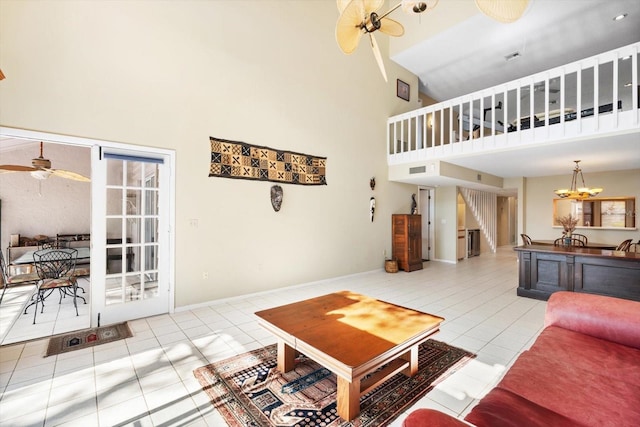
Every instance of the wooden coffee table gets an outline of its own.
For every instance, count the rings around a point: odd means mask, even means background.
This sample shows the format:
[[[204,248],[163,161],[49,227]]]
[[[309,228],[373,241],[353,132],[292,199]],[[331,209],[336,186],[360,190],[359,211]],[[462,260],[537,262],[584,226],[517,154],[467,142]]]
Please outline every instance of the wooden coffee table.
[[[443,318],[378,300],[348,291],[343,291],[257,312],[260,325],[277,336],[277,355],[278,369],[284,373],[294,368],[296,353],[302,353],[337,375],[337,412],[344,420],[353,420],[360,412],[359,397],[399,372],[411,377],[418,371],[418,346],[438,331]],[[363,377],[376,371],[385,364],[385,368],[364,379]]]

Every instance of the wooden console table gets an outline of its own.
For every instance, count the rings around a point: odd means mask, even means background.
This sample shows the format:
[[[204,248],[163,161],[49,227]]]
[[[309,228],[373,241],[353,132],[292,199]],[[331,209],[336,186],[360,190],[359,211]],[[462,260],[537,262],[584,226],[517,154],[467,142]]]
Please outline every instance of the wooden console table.
[[[513,248],[518,253],[519,269],[519,285],[517,289],[517,295],[545,300],[555,291],[568,291],[590,293],[640,301],[640,254],[632,252],[627,252],[589,248],[537,245],[533,244]]]

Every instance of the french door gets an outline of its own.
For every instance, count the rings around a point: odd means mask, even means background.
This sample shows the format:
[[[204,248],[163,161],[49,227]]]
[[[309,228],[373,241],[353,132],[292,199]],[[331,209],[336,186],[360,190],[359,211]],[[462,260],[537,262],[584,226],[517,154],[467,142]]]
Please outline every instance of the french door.
[[[167,155],[95,146],[93,152],[92,189],[94,193],[92,211],[93,242],[92,255],[92,326],[107,324],[164,313],[170,311],[170,201],[170,168],[167,164]]]

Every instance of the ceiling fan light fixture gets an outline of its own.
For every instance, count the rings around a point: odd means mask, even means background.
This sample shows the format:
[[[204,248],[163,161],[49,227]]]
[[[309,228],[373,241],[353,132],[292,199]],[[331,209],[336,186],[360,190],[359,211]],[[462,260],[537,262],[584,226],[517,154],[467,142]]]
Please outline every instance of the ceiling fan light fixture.
[[[504,23],[512,23],[519,19],[523,14],[527,8],[529,0],[475,0],[476,5],[484,14],[497,21]]]
[[[439,0],[416,1],[410,0],[401,0],[401,6],[402,10],[406,13],[413,14],[419,14],[431,9],[435,8]]]
[[[36,170],[36,171],[29,172],[33,178],[40,180],[44,180],[48,178],[52,173],[51,171],[47,170]]]

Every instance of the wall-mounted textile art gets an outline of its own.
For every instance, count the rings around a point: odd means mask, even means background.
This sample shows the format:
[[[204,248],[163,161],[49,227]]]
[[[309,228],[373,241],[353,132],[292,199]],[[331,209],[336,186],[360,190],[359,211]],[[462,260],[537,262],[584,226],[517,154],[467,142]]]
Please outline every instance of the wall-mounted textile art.
[[[211,155],[209,177],[218,177],[259,180],[304,185],[326,185],[326,158],[252,145],[247,143],[210,137]]]

